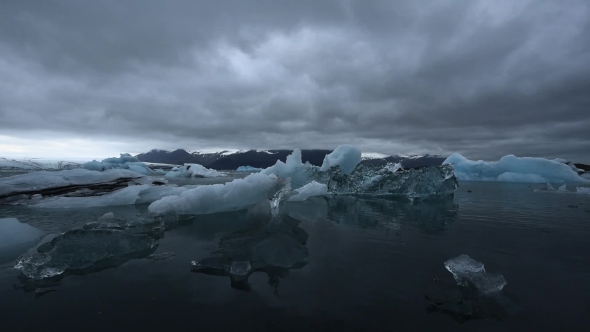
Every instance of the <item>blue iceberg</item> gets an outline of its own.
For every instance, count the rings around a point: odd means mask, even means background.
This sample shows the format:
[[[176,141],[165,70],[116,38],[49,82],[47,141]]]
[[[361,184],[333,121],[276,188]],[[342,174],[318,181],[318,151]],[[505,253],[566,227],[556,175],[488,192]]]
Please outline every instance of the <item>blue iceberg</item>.
[[[82,168],[89,170],[99,171],[103,171],[111,169],[127,169],[146,175],[150,175],[159,174],[150,168],[144,163],[129,154],[121,154],[120,157],[106,158],[100,162],[95,160],[82,164]]]
[[[555,160],[550,160],[542,158],[524,157],[517,157],[513,155],[509,155],[502,157],[498,162],[486,162],[481,160],[477,161],[470,160],[455,152],[447,158],[442,165],[454,164],[455,170],[455,175],[459,180],[470,181],[487,181],[510,182],[537,183],[575,183],[588,182],[588,180],[580,176],[568,165]]]

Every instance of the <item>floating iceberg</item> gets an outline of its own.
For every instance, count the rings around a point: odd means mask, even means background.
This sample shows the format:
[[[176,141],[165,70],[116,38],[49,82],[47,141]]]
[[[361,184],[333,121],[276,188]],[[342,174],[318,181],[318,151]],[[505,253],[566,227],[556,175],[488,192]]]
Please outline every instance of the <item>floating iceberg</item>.
[[[0,220],[0,264],[14,259],[31,247],[33,247],[42,239],[44,232],[27,224],[19,222],[16,218],[4,218]]]
[[[191,177],[196,178],[217,177],[221,177],[226,176],[226,174],[212,169],[209,169],[199,164],[186,164],[181,167],[176,167],[171,170],[165,174],[165,177],[173,178],[184,177],[189,178]]]
[[[328,171],[331,167],[338,166],[343,174],[350,174],[355,168],[362,160],[362,156],[361,152],[357,147],[350,145],[340,145],[331,153],[326,156],[320,169],[322,171]]]
[[[588,181],[581,177],[569,166],[563,163],[542,158],[518,157],[511,155],[504,156],[498,162],[473,161],[467,159],[458,153],[454,153],[443,162],[443,165],[451,164],[455,164],[455,175],[459,180],[472,181],[489,181],[512,182],[541,183],[585,182]]]
[[[391,164],[383,166],[367,164],[361,164],[349,175],[341,174],[339,170],[333,168],[326,172],[316,173],[315,180],[321,183],[326,183],[328,187],[328,192],[333,194],[383,196],[396,196],[405,197],[411,200],[446,196],[454,193],[458,187],[457,179],[454,174],[454,169],[452,165],[436,166],[418,169],[402,170]]]
[[[69,231],[56,237],[49,243],[39,248],[37,253],[24,255],[18,259],[14,267],[22,272],[24,277],[35,282],[42,281],[46,279],[54,280],[59,279],[68,274],[84,274],[118,266],[131,259],[146,257],[154,252],[158,244],[157,240],[148,235],[142,234],[131,234],[121,230],[109,229],[80,229]]]
[[[468,255],[463,254],[455,258],[444,261],[444,265],[447,270],[452,273],[458,284],[465,287],[473,287],[484,294],[491,294],[501,291],[507,283],[503,276],[501,274],[493,273],[486,273],[483,263],[477,261],[470,258]]]
[[[433,167],[403,171],[395,164],[380,165],[360,164],[360,151],[346,146],[325,157],[330,161],[323,164],[331,166],[325,171],[320,167],[302,163],[300,150],[296,148],[284,163],[279,160],[275,165],[261,171],[225,184],[206,185],[187,190],[179,195],[165,197],[149,205],[149,211],[158,214],[174,212],[180,214],[205,214],[244,209],[270,197],[282,187],[281,179],[290,179],[291,187],[296,190],[291,196],[293,200],[302,200],[312,196],[328,194],[359,195],[393,195],[416,199],[453,194],[457,187],[457,181],[454,175],[452,165]],[[356,166],[350,174],[346,173],[352,165]]]
[[[576,193],[581,194],[590,194],[590,187],[576,187]]]
[[[0,178],[0,200],[19,195],[33,195],[37,194],[50,196],[75,192],[81,190],[89,191],[103,190],[107,190],[111,191],[117,188],[125,187],[130,181],[142,178],[143,175],[133,171],[121,169],[114,169],[103,172],[92,171],[84,169],[75,169],[54,172],[45,171]]]
[[[258,172],[262,170],[262,168],[258,168],[250,166],[241,166],[237,168],[236,171],[241,172]]]
[[[258,173],[254,173],[243,179],[237,179],[227,183],[223,184],[204,185],[189,189],[177,195],[165,197],[152,203],[148,208],[149,212],[159,214],[174,212],[178,214],[207,214],[219,212],[240,210],[245,209],[261,201],[269,198],[281,188],[282,184],[278,177],[266,175]]]
[[[82,164],[82,168],[90,170],[99,171],[103,171],[111,169],[127,169],[146,175],[152,175],[156,173],[144,163],[129,154],[122,154],[118,157],[109,158],[105,159],[100,162],[96,161],[96,160]]]

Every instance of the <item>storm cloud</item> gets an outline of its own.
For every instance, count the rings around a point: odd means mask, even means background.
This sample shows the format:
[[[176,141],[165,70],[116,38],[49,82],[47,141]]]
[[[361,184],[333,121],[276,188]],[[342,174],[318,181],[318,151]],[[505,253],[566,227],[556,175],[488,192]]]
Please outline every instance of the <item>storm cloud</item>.
[[[325,0],[187,1],[131,0],[71,1],[2,1],[0,9],[0,154],[23,153],[81,154],[146,151],[152,148],[185,148],[191,150],[207,148],[331,148],[344,143],[356,144],[365,151],[387,153],[462,153],[468,157],[492,160],[504,155],[560,157],[590,164],[590,6],[586,0],[405,1]]]

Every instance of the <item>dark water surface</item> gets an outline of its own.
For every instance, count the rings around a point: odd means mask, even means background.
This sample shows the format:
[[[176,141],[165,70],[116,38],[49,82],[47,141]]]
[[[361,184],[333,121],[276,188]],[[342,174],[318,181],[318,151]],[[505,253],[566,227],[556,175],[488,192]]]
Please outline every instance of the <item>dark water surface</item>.
[[[282,248],[274,253],[273,260],[305,253],[307,257],[295,269],[277,268],[254,273],[247,280],[237,284],[228,277],[191,272],[191,261],[201,261],[220,249],[220,238],[233,240],[260,236],[257,231],[239,232],[247,224],[245,212],[226,213],[181,219],[176,227],[166,232],[155,253],[174,252],[175,256],[164,260],[132,259],[120,266],[84,275],[70,275],[45,294],[19,289],[19,271],[12,269],[14,260],[0,265],[0,331],[206,331],[221,330],[252,331],[268,330],[287,331],[316,330],[345,331],[587,331],[590,321],[590,195],[533,192],[529,185],[492,183],[462,183],[453,200],[417,204],[381,199],[360,199],[347,197],[317,198],[305,202],[289,203],[286,209],[291,217],[302,222],[287,225],[286,235],[271,243]],[[147,207],[118,207],[65,211],[2,206],[0,218],[14,217],[48,233],[62,232],[85,224],[110,211],[123,218],[145,215]],[[444,267],[443,261],[464,253],[485,264],[486,271],[501,273],[508,282],[501,294],[491,298],[460,300],[462,294],[452,276]],[[452,299],[459,307],[470,301],[475,313],[467,321],[447,310],[428,311],[425,298]],[[291,244],[302,236],[308,234],[306,245]]]

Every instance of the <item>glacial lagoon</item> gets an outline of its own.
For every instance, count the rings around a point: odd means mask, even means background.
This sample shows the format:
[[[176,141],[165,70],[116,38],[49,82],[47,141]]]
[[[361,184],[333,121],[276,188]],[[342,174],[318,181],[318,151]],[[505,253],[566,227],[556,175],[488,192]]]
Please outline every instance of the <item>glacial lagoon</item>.
[[[200,215],[158,217],[159,228],[149,235],[141,229],[155,222],[146,205],[113,206],[77,209],[44,209],[15,205],[0,205],[0,218],[12,218],[44,233],[31,236],[45,239],[44,253],[59,263],[60,255],[78,246],[78,266],[49,282],[31,283],[14,267],[17,257],[28,251],[39,255],[39,244],[29,241],[22,247],[0,248],[0,321],[4,331],[52,331],[72,327],[90,331],[173,330],[279,330],[406,331],[425,330],[448,331],[556,331],[582,331],[587,325],[589,284],[590,196],[574,193],[575,186],[567,186],[568,192],[546,191],[546,185],[460,181],[458,190],[451,197],[419,202],[387,198],[343,196],[312,197],[302,202],[285,202],[281,207],[281,222],[269,223],[270,214],[264,208]],[[462,287],[445,266],[447,261],[467,254],[477,269],[484,266],[486,276],[501,276],[505,282],[499,291],[487,295],[468,282]],[[100,234],[119,235],[121,225],[136,225],[129,233],[140,238],[105,241]],[[118,258],[96,262],[85,256],[84,250],[89,250],[100,260],[100,250],[123,253]],[[52,247],[50,239],[70,234]],[[113,212],[114,219],[98,221],[103,215]],[[211,180],[193,179],[188,186]]]

